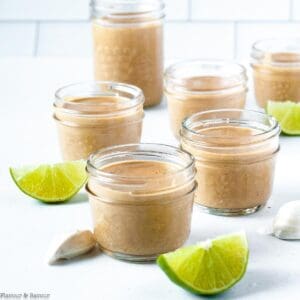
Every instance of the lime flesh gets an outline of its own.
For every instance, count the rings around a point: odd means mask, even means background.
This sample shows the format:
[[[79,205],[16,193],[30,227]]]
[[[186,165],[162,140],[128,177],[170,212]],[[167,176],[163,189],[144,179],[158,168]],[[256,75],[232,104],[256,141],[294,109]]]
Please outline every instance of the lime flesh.
[[[79,161],[67,162],[50,165],[29,166],[18,168],[10,168],[10,173],[14,181],[21,191],[30,196],[41,201],[51,203],[55,203],[67,201],[71,198],[80,190],[87,180],[87,175],[85,170],[86,162],[81,160]]]
[[[196,245],[185,247],[172,252],[161,255],[157,258],[157,263],[170,279],[176,284],[187,290],[197,294],[212,295],[223,292],[230,288],[242,278],[246,270],[248,261],[248,246],[246,237],[244,232],[240,232],[224,236],[221,236],[215,239],[202,242]]]
[[[292,135],[300,135],[300,103],[291,102],[291,101],[278,102],[272,101],[268,101],[267,109],[267,113],[272,116],[276,118],[276,119],[280,124],[282,130],[285,134]]]

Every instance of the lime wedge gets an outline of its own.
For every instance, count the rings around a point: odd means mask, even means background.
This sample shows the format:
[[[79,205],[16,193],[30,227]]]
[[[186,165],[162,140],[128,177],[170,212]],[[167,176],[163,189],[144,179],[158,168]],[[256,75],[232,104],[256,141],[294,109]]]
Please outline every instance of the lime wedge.
[[[187,290],[197,294],[212,295],[220,293],[230,288],[242,278],[246,270],[248,259],[248,249],[247,240],[244,232],[240,232],[224,236],[221,236],[215,239],[202,242],[196,245],[185,247],[172,252],[161,255],[157,258],[157,263],[171,280],[178,285]]]
[[[79,161],[67,162],[50,165],[29,166],[18,168],[10,168],[10,173],[14,181],[21,191],[30,196],[43,202],[54,203],[66,201],[73,197],[81,188],[85,183],[87,179],[87,175],[85,170],[86,162],[81,160]]]
[[[276,118],[276,119],[280,124],[282,131],[287,134],[292,135],[300,135],[300,103],[291,102],[291,101],[278,102],[272,101],[268,101],[267,108],[267,113],[271,115]]]

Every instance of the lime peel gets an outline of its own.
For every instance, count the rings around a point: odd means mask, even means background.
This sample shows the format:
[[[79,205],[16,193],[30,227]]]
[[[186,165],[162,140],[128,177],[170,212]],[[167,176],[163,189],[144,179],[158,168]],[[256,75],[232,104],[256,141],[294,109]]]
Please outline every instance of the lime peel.
[[[289,101],[278,102],[276,101],[268,101],[267,108],[267,110],[266,108],[268,114],[273,116],[279,123],[283,132],[286,134],[291,135],[300,135],[300,103]]]
[[[205,295],[214,295],[225,291],[237,283],[243,276],[246,271],[249,253],[247,240],[244,232],[240,232],[218,237],[215,239],[201,242],[196,245],[188,246],[169,253],[163,254],[158,257],[157,262],[160,267],[164,271],[171,281],[183,288],[193,293]]]
[[[87,180],[87,175],[85,170],[86,162],[82,160],[74,161],[61,163],[50,165],[45,164],[37,166],[28,166],[17,168],[10,168],[9,170],[12,178],[21,191],[27,195],[43,202],[54,203],[64,202],[72,198],[80,190]]]

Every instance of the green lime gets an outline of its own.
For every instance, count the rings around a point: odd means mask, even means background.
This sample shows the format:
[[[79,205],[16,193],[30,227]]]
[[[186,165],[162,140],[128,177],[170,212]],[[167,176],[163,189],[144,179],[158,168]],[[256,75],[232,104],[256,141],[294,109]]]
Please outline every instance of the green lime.
[[[197,294],[210,295],[218,294],[230,288],[242,278],[246,270],[248,261],[248,246],[246,237],[244,232],[239,232],[198,243],[197,245],[188,246],[169,253],[163,254],[158,257],[157,263],[172,281],[185,289]]]
[[[267,109],[267,113],[271,115],[276,118],[276,119],[280,124],[282,131],[287,134],[292,135],[300,135],[300,103],[291,102],[291,101],[278,102],[272,101],[268,101]]]
[[[85,161],[80,160],[80,161],[67,162],[50,165],[29,166],[18,168],[10,168],[10,173],[14,181],[21,191],[30,196],[44,202],[53,203],[62,202],[70,199],[78,192],[85,183],[87,179],[87,175],[85,169],[86,165]]]

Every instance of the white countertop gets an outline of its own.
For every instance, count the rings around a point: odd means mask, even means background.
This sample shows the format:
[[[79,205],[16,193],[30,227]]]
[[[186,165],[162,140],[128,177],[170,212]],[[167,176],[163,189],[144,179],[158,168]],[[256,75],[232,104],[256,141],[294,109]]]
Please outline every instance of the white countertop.
[[[144,299],[200,299],[171,283],[160,269],[154,264],[136,264],[119,261],[102,254],[93,253],[80,259],[57,266],[48,266],[45,260],[45,255],[53,237],[65,231],[80,229],[91,228],[91,219],[86,195],[82,192],[67,204],[57,205],[45,205],[22,194],[13,183],[9,176],[8,167],[24,164],[58,162],[60,158],[54,123],[51,119],[51,107],[54,91],[62,85],[76,81],[91,79],[91,61],[83,59],[12,59],[0,59],[0,86],[1,90],[0,103],[0,130],[1,134],[0,153],[0,189],[1,193],[0,206],[0,293],[38,293],[51,294],[50,299],[87,299],[91,300],[114,299]],[[229,291],[217,297],[219,299],[282,299],[288,297],[289,300],[299,299],[300,285],[300,241],[282,241],[270,236],[258,235],[257,229],[269,223],[280,206],[287,201],[300,199],[300,153],[300,137],[281,137],[281,150],[278,160],[273,194],[266,208],[255,214],[245,217],[219,217],[201,213],[198,207],[194,206],[191,234],[187,244],[191,244],[206,238],[243,229],[247,232],[250,248],[250,256],[248,269],[243,279]],[[169,128],[166,106],[164,103],[158,107],[146,110],[142,142],[158,142],[176,145]]]

